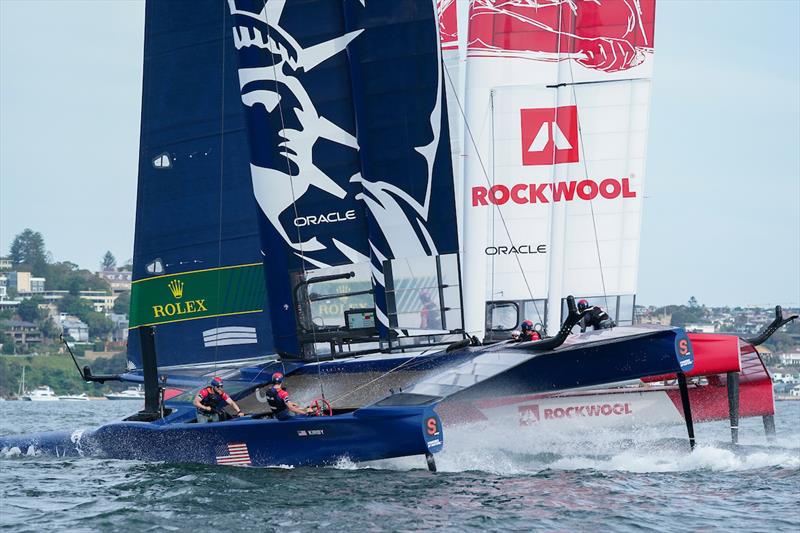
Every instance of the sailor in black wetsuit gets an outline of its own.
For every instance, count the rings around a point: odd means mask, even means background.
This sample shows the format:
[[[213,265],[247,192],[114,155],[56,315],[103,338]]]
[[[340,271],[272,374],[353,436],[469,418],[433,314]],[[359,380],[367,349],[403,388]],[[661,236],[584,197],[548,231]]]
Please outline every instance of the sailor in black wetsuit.
[[[589,306],[588,301],[582,298],[578,303],[578,311],[583,315],[578,323],[581,332],[585,332],[590,326],[595,330],[614,328],[615,324],[608,314],[604,310],[598,306]]]
[[[273,416],[279,420],[287,420],[296,414],[304,414],[308,415],[313,414],[313,410],[301,407],[289,399],[288,391],[283,388],[284,384],[284,377],[282,373],[277,372],[272,375],[272,384],[266,392],[267,401],[273,411]]]

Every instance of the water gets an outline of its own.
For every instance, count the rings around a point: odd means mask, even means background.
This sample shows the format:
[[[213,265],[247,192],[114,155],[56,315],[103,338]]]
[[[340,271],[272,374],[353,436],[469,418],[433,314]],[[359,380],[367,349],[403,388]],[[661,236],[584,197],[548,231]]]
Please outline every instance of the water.
[[[0,529],[11,531],[187,531],[209,529],[220,531],[412,531],[434,529],[441,531],[664,531],[709,530],[800,531],[800,402],[778,402],[777,441],[767,447],[760,418],[743,420],[741,442],[746,445],[737,451],[724,444],[730,435],[724,422],[697,425],[699,448],[689,454],[682,427],[622,434],[618,432],[556,438],[518,430],[502,435],[480,426],[446,433],[446,450],[437,456],[438,474],[428,473],[421,458],[407,458],[364,465],[344,462],[331,468],[261,469],[191,465],[168,465],[123,461],[16,456],[0,458]],[[108,402],[54,403],[6,402],[0,434],[94,426],[137,410],[138,402]]]

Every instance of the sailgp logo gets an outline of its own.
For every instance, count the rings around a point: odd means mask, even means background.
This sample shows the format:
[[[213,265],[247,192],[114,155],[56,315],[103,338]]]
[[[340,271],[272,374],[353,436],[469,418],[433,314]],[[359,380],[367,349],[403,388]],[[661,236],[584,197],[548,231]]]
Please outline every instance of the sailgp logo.
[[[522,148],[522,165],[550,165],[562,163],[574,163],[579,161],[578,129],[577,106],[566,106],[556,108],[520,109]]]

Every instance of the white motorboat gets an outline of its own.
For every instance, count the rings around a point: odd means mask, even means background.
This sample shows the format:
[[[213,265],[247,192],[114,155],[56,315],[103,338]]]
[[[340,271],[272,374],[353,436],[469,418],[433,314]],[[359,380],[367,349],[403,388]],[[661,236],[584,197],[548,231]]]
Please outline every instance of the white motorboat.
[[[88,401],[89,399],[88,395],[86,393],[82,393],[78,395],[69,395],[59,396],[58,399],[64,401]]]
[[[141,386],[136,387],[130,387],[126,390],[118,393],[110,393],[104,395],[109,400],[144,400],[145,396],[144,392]]]
[[[28,401],[58,401],[59,397],[55,395],[54,391],[47,385],[37,387],[32,391],[22,396],[22,399]]]

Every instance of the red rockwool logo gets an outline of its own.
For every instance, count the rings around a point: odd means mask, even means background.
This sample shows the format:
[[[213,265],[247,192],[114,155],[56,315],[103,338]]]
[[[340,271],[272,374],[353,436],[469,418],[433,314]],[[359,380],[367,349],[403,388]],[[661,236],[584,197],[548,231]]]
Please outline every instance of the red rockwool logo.
[[[519,425],[532,425],[540,420],[539,411],[539,406],[534,404],[535,405],[526,405],[518,407],[519,415]]]
[[[521,109],[522,165],[548,165],[579,162],[578,125],[577,106],[566,106],[555,108]]]
[[[589,179],[578,181],[571,181],[552,183],[522,183],[511,186],[501,185],[495,185],[489,188],[478,186],[472,188],[472,206],[499,205],[505,204],[510,200],[517,204],[528,204],[570,201],[577,199],[589,201],[594,199],[599,195],[604,199],[625,198],[636,198],[636,192],[631,190],[629,178],[606,178],[599,182]]]
[[[602,404],[580,405],[564,407],[548,408],[543,408],[543,415],[545,420],[549,420],[566,418],[619,416],[630,415],[633,413],[629,403]],[[519,425],[530,425],[540,421],[540,413],[538,404],[519,406]]]

